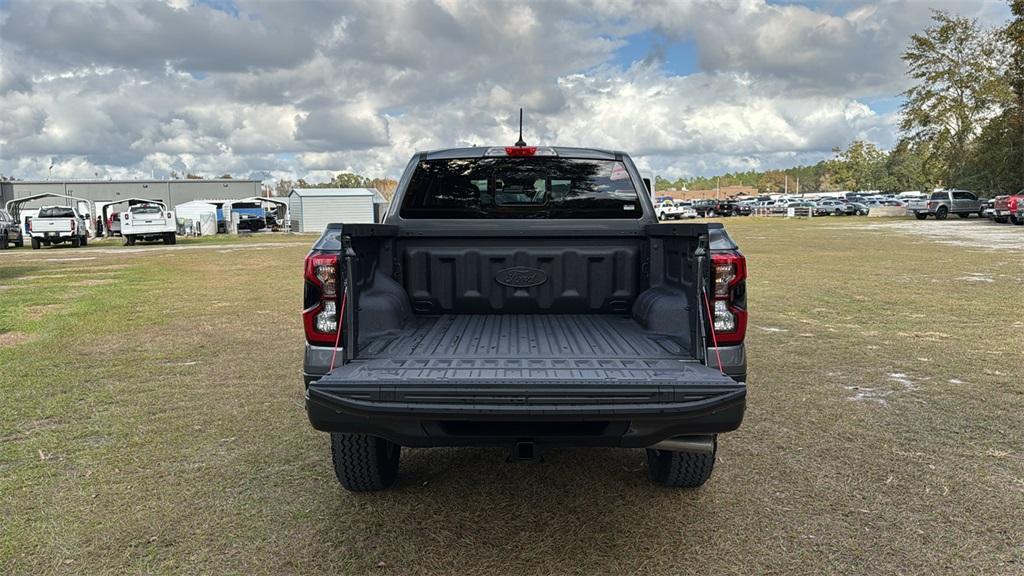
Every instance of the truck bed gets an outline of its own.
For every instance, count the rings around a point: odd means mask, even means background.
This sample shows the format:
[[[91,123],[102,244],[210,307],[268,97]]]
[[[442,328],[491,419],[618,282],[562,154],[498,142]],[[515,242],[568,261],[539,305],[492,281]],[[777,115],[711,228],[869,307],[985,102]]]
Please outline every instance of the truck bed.
[[[577,358],[684,359],[688,353],[682,342],[673,336],[654,334],[643,329],[638,323],[628,316],[592,314],[445,314],[434,316],[417,316],[410,327],[403,331],[375,338],[360,349],[359,356],[365,358],[413,359],[426,358],[435,360]]]
[[[629,316],[610,315],[508,314],[447,314],[418,317],[404,330],[380,336],[361,347],[357,358],[310,384],[310,396],[343,410],[366,414],[427,413],[436,418],[457,417],[463,413],[499,416],[607,417],[610,412],[620,418],[639,413],[669,413],[698,409],[703,402],[714,403],[743,398],[745,387],[714,369],[698,362],[676,337],[647,331]]]

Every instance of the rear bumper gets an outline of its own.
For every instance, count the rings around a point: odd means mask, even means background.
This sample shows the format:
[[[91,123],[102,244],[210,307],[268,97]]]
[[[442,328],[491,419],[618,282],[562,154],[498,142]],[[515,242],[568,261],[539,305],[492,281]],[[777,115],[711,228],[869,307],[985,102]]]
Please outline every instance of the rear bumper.
[[[59,241],[70,240],[77,236],[75,233],[68,231],[48,231],[46,232],[33,232],[29,234],[29,237],[38,239],[42,241]]]
[[[584,383],[576,381],[536,383],[524,380],[485,381],[437,379],[428,383],[356,382],[334,376],[323,378],[329,370],[333,348],[306,345],[304,359],[307,415],[313,427],[321,431],[367,434],[386,438],[401,445],[415,447],[448,446],[501,446],[528,439],[538,444],[572,446],[646,447],[677,436],[709,435],[733,431],[741,425],[745,409],[747,364],[744,345],[707,349],[707,354],[715,368],[720,356],[724,373],[730,378],[711,378],[704,384],[675,380],[630,381],[600,380]]]
[[[137,227],[130,229],[120,231],[124,235],[130,235],[138,237],[147,236],[151,236],[155,237],[176,232],[176,228],[170,229],[167,227]]]
[[[740,384],[698,395],[693,391],[665,390],[659,402],[614,402],[605,397],[599,401],[585,390],[566,391],[555,399],[548,390],[545,398],[532,401],[529,388],[518,387],[514,390],[489,391],[474,398],[472,390],[453,398],[451,389],[439,384],[434,390],[419,388],[416,396],[427,399],[435,395],[437,400],[416,402],[384,400],[389,391],[345,390],[337,386],[321,387],[315,381],[306,391],[307,414],[313,427],[322,431],[369,434],[386,438],[401,445],[417,447],[446,446],[501,446],[528,439],[538,444],[576,446],[645,447],[673,437],[723,433],[737,429],[741,424],[745,408],[746,388]]]

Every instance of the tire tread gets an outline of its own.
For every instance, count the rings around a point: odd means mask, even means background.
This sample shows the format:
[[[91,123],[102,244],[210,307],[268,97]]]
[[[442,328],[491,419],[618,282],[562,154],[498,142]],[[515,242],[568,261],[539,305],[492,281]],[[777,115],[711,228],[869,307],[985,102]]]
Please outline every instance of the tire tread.
[[[397,476],[400,451],[400,447],[382,438],[359,434],[331,433],[332,462],[337,479],[348,490],[355,492],[383,490],[393,484]]]
[[[665,486],[675,487],[694,488],[701,486],[712,476],[717,448],[717,439],[716,448],[711,454],[692,452],[676,452],[647,449],[648,469],[650,478],[654,481]]]

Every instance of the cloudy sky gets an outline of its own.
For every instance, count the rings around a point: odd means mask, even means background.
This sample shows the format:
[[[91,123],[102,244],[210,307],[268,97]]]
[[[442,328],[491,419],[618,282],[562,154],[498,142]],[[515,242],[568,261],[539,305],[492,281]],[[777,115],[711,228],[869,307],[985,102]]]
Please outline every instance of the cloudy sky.
[[[24,179],[45,177],[53,160],[52,176],[82,178],[166,177],[171,171],[259,178],[304,177],[317,182],[340,170],[394,178],[415,150],[475,144],[513,143],[519,105],[526,109],[526,139],[529,143],[609,147],[630,151],[642,167],[667,177],[814,163],[857,137],[892,146],[901,92],[907,87],[900,55],[909,35],[926,27],[933,7],[973,16],[992,26],[1010,18],[1006,2],[995,0],[771,3],[760,0],[675,1],[611,0],[553,2],[436,0],[432,2],[237,0],[67,2],[0,0],[0,173]]]

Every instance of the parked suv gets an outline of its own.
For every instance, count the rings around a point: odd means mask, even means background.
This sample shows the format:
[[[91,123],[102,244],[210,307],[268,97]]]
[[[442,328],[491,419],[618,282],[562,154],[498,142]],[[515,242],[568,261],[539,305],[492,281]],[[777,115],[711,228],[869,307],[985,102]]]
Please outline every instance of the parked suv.
[[[24,245],[24,239],[20,223],[6,210],[0,209],[0,250],[9,248],[10,243],[19,248]]]
[[[395,481],[402,447],[463,446],[507,446],[513,459],[535,459],[543,446],[592,446],[646,448],[649,477],[662,485],[697,488],[712,475],[719,434],[738,429],[745,409],[747,367],[744,340],[747,323],[746,260],[720,223],[659,224],[650,197],[632,160],[623,152],[578,148],[512,146],[462,148],[416,154],[405,171],[383,224],[330,224],[307,257],[304,275],[305,382],[307,415],[314,428],[330,433],[334,473],[345,488],[356,491],[384,489]]]

